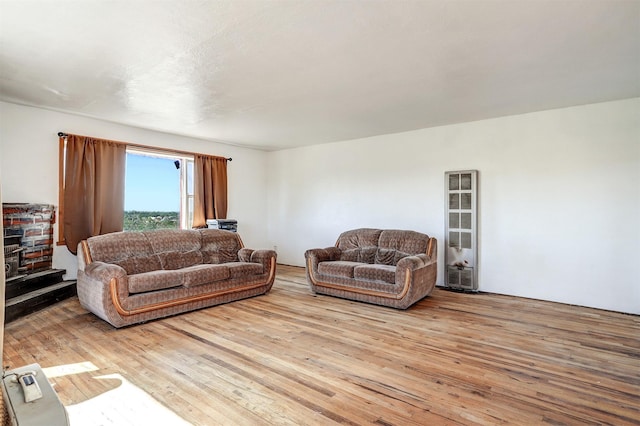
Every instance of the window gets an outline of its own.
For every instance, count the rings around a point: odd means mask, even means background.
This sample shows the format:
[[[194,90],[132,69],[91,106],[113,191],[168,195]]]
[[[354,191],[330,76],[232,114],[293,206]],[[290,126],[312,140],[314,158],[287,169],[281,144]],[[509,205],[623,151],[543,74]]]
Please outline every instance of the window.
[[[198,199],[194,198],[195,175],[209,172],[195,170],[195,153],[169,150],[141,145],[59,132],[59,220],[57,245],[66,245],[74,255],[79,242],[91,236],[115,231],[166,228],[191,228],[205,225],[204,216],[225,217],[227,210],[227,172],[226,163],[230,158],[198,154],[198,164],[202,158],[213,169],[211,179],[217,182],[210,188],[206,188]],[[101,201],[95,203],[92,197],[85,197],[86,193],[94,193]],[[67,154],[72,158],[72,166],[67,170]],[[67,203],[72,207],[65,210],[65,198]],[[215,197],[213,212],[210,205]]]
[[[145,230],[167,228],[191,228],[193,221],[193,157],[183,155],[136,148],[127,148],[125,190],[125,208],[123,229],[127,231]]]

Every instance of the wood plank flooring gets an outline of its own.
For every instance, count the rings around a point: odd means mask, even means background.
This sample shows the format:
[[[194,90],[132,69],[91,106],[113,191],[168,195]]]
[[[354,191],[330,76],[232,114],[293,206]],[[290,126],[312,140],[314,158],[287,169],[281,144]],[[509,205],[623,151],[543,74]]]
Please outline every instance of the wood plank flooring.
[[[171,424],[170,411],[189,424],[198,425],[429,425],[640,424],[640,320],[638,316],[494,294],[465,294],[436,289],[429,297],[404,311],[311,294],[302,268],[279,265],[276,282],[270,294],[118,330],[83,310],[75,297],[5,325],[4,365],[13,368],[36,362],[50,370],[49,378],[69,411],[73,425],[108,424],[158,424],[153,412]],[[157,406],[136,401],[140,394],[150,396]],[[125,388],[139,391],[128,396],[122,394]],[[90,410],[94,419],[80,418]]]

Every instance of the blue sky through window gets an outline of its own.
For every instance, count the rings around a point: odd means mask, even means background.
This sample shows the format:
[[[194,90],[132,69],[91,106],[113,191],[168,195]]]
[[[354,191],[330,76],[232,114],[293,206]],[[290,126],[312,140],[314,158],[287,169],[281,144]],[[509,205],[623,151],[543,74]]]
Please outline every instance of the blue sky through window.
[[[174,167],[174,159],[163,158],[127,153],[127,158],[125,184],[125,211],[147,211],[180,212],[180,171]]]

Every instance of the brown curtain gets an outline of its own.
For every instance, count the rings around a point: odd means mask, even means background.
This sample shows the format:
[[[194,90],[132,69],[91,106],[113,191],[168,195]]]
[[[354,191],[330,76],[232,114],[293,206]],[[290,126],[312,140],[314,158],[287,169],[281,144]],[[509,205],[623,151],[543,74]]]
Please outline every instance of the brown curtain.
[[[193,228],[206,227],[206,219],[222,219],[226,218],[227,212],[227,160],[223,157],[215,157],[196,154],[194,157],[194,209]]]
[[[126,145],[110,141],[68,134],[65,159],[63,219],[65,241],[69,250],[75,254],[80,241],[89,237],[123,230],[124,213],[124,192],[126,153]]]

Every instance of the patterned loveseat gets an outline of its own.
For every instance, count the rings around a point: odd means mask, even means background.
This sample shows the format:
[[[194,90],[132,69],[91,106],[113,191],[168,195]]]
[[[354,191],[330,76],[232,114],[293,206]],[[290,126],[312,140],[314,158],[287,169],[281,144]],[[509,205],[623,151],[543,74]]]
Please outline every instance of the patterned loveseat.
[[[437,276],[437,240],[420,232],[401,230],[386,230],[362,228],[341,233],[334,247],[307,250],[305,254],[307,279],[313,292],[402,309],[405,309],[431,293],[435,285]]]
[[[80,243],[78,249],[78,269],[77,291],[80,302],[83,307],[116,327],[120,327],[267,293],[271,288],[274,281],[276,269],[276,253],[272,250],[254,250],[245,248],[238,234],[217,229],[181,230],[174,229],[139,232],[119,232],[92,237]]]

